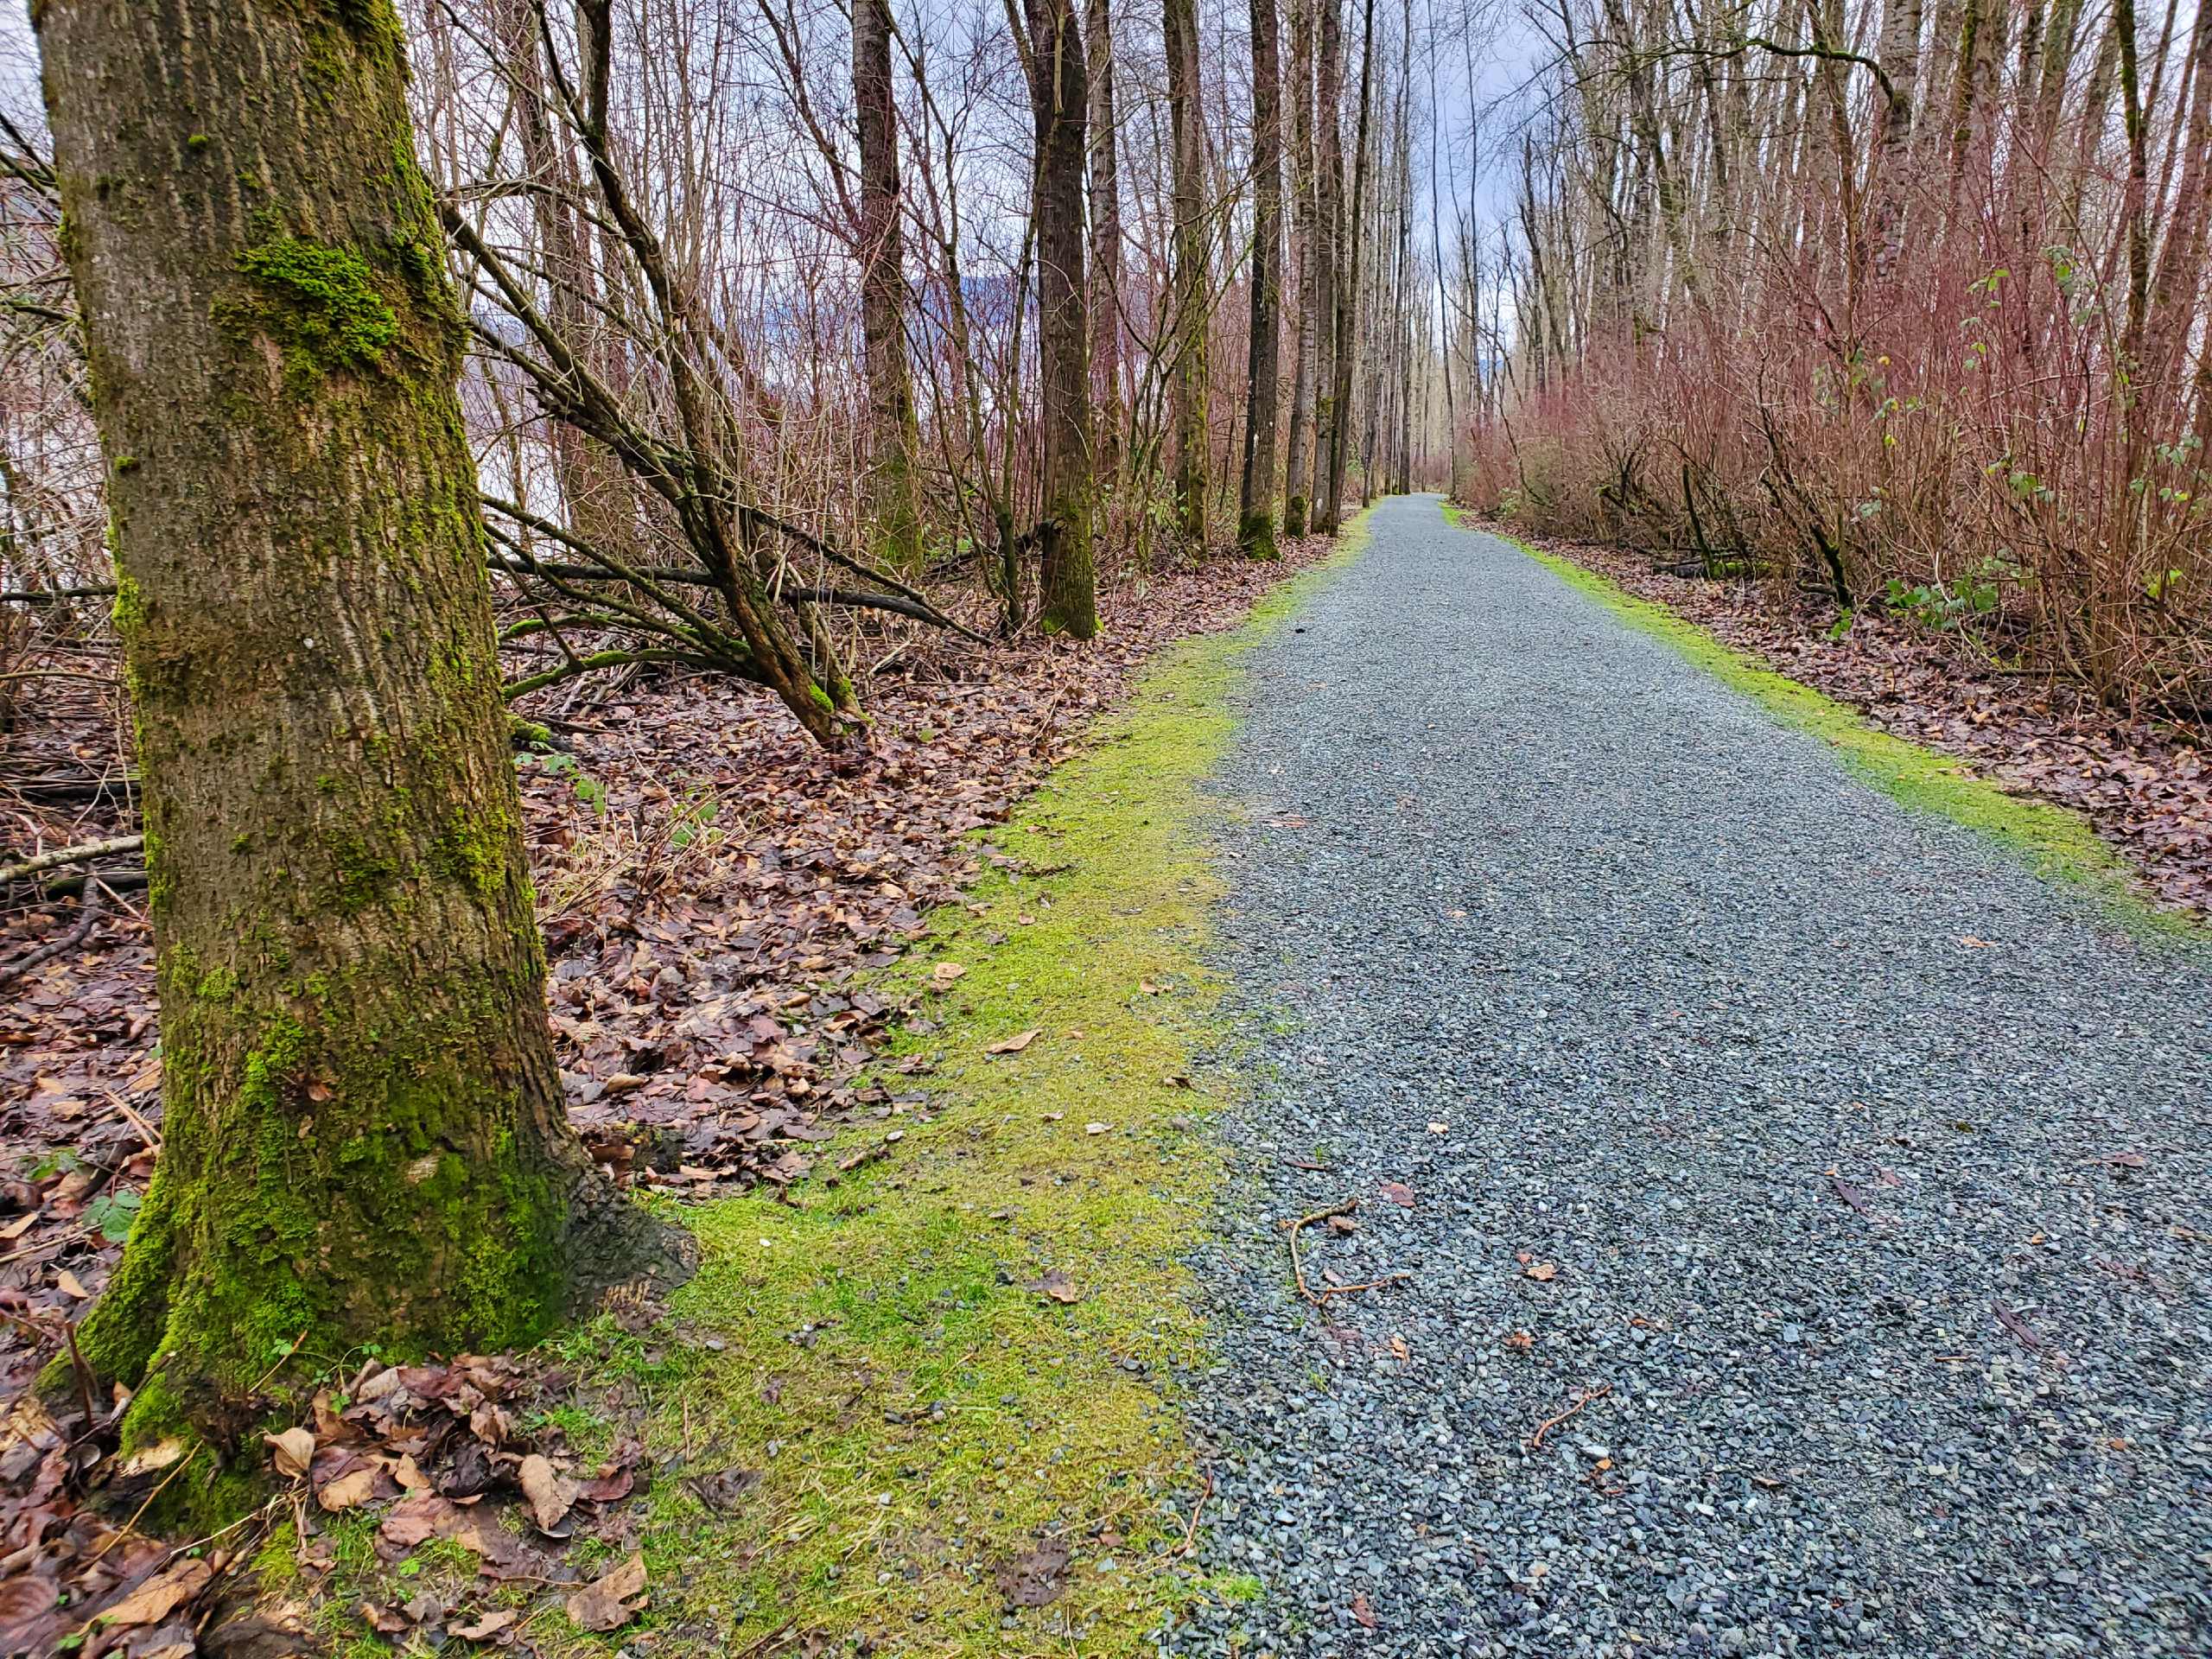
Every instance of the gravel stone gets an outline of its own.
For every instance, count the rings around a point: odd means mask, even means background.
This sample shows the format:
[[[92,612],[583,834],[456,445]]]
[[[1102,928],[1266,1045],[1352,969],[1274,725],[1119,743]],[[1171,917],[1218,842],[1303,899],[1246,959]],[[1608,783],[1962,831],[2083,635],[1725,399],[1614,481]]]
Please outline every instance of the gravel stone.
[[[1193,1424],[1217,1483],[1199,1545],[1211,1592],[1160,1643],[1186,1656],[2207,1655],[2212,1636],[2212,951],[2131,937],[2084,895],[2047,883],[1970,831],[1908,810],[1852,777],[1819,741],[1790,731],[1499,540],[1448,526],[1432,497],[1381,505],[1371,549],[1252,658],[1247,724],[1223,768],[1224,946],[1255,1095],[1225,1125],[1236,1176],[1196,1261],[1220,1339],[1217,1370],[1192,1379]],[[1291,1287],[1281,1220],[1359,1198],[1357,1231],[1300,1233],[1311,1284],[1409,1279],[1310,1306]]]

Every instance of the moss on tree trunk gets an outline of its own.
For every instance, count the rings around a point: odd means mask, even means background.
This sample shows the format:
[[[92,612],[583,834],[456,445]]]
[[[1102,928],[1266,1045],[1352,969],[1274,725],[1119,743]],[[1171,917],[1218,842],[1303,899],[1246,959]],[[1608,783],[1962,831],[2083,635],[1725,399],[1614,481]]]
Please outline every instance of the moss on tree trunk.
[[[221,1442],[259,1414],[253,1389],[296,1344],[289,1382],[376,1341],[394,1353],[498,1347],[533,1338],[561,1312],[575,1203],[589,1166],[568,1126],[543,1019],[542,961],[504,724],[471,458],[454,391],[462,328],[404,107],[404,43],[386,0],[49,0],[35,10],[109,486],[120,590],[117,608],[137,726],[160,999],[165,1114],[162,1161],[113,1283],[83,1328],[83,1349],[101,1373],[140,1388],[133,1433],[181,1419]]]

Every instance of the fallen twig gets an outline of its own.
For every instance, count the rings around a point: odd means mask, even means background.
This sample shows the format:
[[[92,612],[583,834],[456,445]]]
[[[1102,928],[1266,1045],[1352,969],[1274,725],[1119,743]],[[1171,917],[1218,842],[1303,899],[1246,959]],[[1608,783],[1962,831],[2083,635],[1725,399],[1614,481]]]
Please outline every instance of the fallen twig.
[[[58,849],[0,868],[0,887],[46,871],[85,862],[111,855],[143,850],[143,836],[135,835]]]
[[[101,918],[105,892],[96,874],[88,879],[79,900],[79,918],[66,933],[0,964],[0,985],[7,984],[42,963],[74,950],[89,938]]]
[[[1192,1510],[1183,1540],[1171,1553],[1172,1556],[1179,1558],[1187,1554],[1193,1548],[1196,1533],[1205,1502],[1214,1493],[1215,1484],[1210,1465],[1202,1469],[1203,1482],[1201,1491]]]
[[[1540,1450],[1545,1435],[1579,1414],[1589,1403],[1611,1393],[1611,1384],[1602,1384],[1593,1389],[1582,1391],[1575,1396],[1567,1410],[1539,1425],[1528,1442],[1529,1450]]]
[[[1306,1281],[1298,1242],[1300,1232],[1307,1226],[1353,1212],[1357,1207],[1357,1199],[1347,1199],[1338,1204],[1277,1225],[1286,1229],[1295,1285],[1301,1297],[1318,1307],[1325,1306],[1329,1297],[1377,1289],[1411,1278],[1409,1272],[1400,1271],[1387,1274],[1378,1280],[1355,1284],[1325,1286],[1317,1292]]]

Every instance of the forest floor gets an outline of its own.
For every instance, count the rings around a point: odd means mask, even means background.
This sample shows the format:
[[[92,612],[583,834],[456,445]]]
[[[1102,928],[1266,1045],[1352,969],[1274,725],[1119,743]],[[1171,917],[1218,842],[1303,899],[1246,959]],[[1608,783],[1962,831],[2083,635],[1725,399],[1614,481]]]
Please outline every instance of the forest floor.
[[[1241,1058],[1252,1096],[1224,1117],[1230,1195],[1198,1268],[1217,1359],[1189,1408],[1217,1489],[1198,1555],[1220,1586],[1171,1637],[1175,1653],[1300,1656],[2200,1652],[2212,1622],[2212,1426],[2204,1394],[2212,1223],[2212,946],[2151,906],[2079,820],[2010,797],[1581,572],[1445,523],[1433,499],[1405,499],[1374,515],[1372,550],[1251,658],[1243,726],[1217,786],[1244,807],[1223,840],[1225,1008],[1259,1035]]]

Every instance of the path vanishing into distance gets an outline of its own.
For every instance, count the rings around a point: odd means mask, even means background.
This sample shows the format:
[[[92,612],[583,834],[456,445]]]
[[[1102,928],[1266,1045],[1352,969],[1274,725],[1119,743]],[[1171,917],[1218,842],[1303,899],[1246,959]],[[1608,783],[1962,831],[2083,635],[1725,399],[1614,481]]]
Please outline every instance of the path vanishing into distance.
[[[1217,785],[1241,816],[1225,835],[1224,958],[1252,1037],[1255,1098],[1232,1113],[1233,1196],[1198,1261],[1222,1362],[1194,1390],[1194,1429],[1215,1479],[1203,1549],[1215,1597],[1166,1642],[1173,1653],[1260,1655],[2207,1655],[2212,1632],[2212,961],[2202,949],[2131,932],[2086,893],[2048,883],[1977,834],[1897,804],[1800,734],[1505,543],[1446,524],[1433,497],[1383,503],[1370,547],[1252,656],[1247,721]],[[1300,1230],[1309,1286],[1404,1279],[1311,1305],[1289,1288],[1282,1222],[1351,1199],[1357,1230]]]

